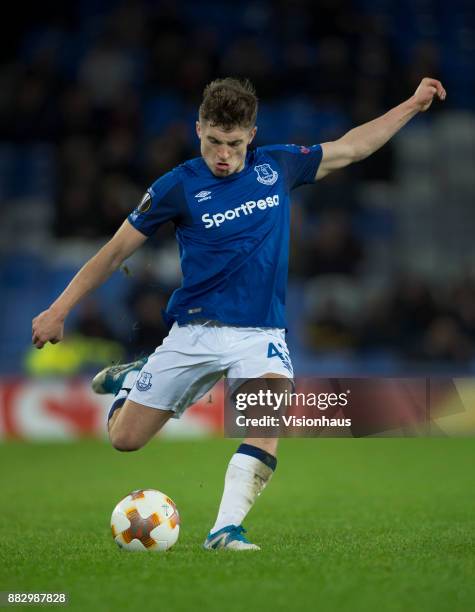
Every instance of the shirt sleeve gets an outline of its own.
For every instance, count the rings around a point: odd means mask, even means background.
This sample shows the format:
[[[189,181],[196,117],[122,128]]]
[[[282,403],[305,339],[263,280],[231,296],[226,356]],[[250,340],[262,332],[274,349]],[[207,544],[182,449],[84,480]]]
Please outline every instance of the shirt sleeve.
[[[181,202],[183,191],[179,177],[175,171],[171,171],[154,182],[152,186],[148,188],[139,204],[128,217],[128,221],[138,230],[146,236],[151,236],[162,225],[168,221],[178,222],[182,212],[183,203]]]
[[[274,157],[281,167],[284,173],[288,189],[291,190],[301,185],[314,183],[316,174],[322,159],[322,149],[320,144],[308,146],[288,144],[286,145],[276,145],[269,147],[263,147],[266,153]]]

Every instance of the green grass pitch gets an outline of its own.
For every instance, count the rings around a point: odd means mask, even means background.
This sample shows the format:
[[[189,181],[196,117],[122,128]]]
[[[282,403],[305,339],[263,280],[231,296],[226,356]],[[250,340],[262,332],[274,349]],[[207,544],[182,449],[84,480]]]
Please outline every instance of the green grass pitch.
[[[155,441],[138,453],[117,453],[105,443],[90,441],[71,444],[33,444],[11,443],[0,445],[0,591],[67,591],[70,597],[69,610],[265,610],[342,610],[467,611],[475,607],[474,525],[475,521],[475,439],[411,439],[303,439],[282,441],[276,475],[245,522],[251,540],[263,546],[261,552],[202,551],[201,544],[215,518],[227,462],[237,444],[237,440]],[[168,553],[128,553],[117,548],[109,531],[110,514],[116,502],[131,490],[145,487],[161,489],[176,501],[183,520],[178,544]]]

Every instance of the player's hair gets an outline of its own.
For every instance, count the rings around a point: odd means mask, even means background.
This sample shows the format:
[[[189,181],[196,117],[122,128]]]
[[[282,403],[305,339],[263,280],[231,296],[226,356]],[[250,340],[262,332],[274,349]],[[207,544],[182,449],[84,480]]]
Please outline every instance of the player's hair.
[[[216,79],[206,86],[203,93],[203,100],[199,109],[199,115],[200,121],[207,121],[213,126],[218,126],[225,130],[231,130],[236,127],[251,128],[255,125],[257,113],[258,101],[254,87],[248,79],[241,80],[228,77],[223,79]]]

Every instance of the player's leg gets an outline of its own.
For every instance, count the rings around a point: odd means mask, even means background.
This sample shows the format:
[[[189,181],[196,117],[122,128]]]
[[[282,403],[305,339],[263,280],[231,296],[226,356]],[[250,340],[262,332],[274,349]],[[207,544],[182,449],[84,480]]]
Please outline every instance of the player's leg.
[[[258,546],[251,544],[243,534],[242,522],[254,504],[257,498],[268,484],[276,468],[277,462],[277,454],[278,438],[262,438],[248,437],[238,448],[229,462],[225,477],[224,490],[216,521],[209,534],[204,544],[205,548],[228,548],[238,550],[259,550]],[[260,378],[265,380],[265,387],[275,393],[283,393],[292,391],[292,383],[285,374],[267,373]],[[250,385],[256,385],[256,381],[251,381]],[[245,391],[246,384],[240,390]]]
[[[99,394],[114,393],[115,397],[108,416],[108,429],[111,442],[115,449],[122,451],[133,451],[141,448],[161,429],[172,415],[174,411],[153,408],[128,399],[129,394],[135,383],[143,367],[147,362],[147,357],[131,363],[112,366],[104,369],[95,376],[92,382],[92,389]]]
[[[217,366],[215,355],[199,342],[203,327],[199,325],[189,325],[180,327],[175,324],[161,346],[149,357],[132,363],[114,366],[105,369],[95,376],[92,386],[96,393],[110,393],[115,395],[108,417],[108,425],[110,440],[115,448],[122,451],[130,451],[137,450],[146,444],[166,423],[172,416],[179,417],[186,408],[210,390],[222,375]]]
[[[115,410],[108,422],[109,437],[114,448],[120,451],[134,451],[141,448],[159,431],[174,414],[172,410],[162,410],[143,405],[127,399],[121,407]]]

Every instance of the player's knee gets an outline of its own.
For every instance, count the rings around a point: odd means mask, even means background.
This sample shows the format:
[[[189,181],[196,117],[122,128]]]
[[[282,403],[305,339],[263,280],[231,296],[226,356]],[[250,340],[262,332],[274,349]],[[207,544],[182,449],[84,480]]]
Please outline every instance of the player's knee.
[[[130,452],[135,451],[140,449],[144,445],[135,437],[127,432],[117,432],[111,431],[109,435],[112,446],[117,450],[123,452]]]
[[[278,438],[247,438],[243,441],[246,443],[259,448],[274,456],[277,456]]]

